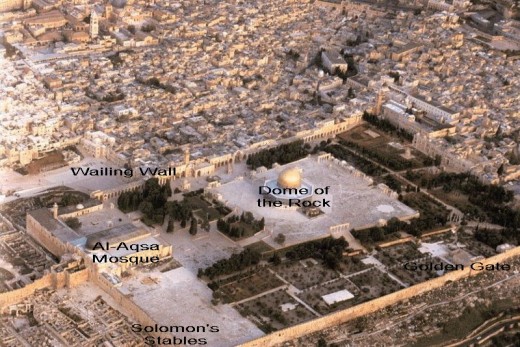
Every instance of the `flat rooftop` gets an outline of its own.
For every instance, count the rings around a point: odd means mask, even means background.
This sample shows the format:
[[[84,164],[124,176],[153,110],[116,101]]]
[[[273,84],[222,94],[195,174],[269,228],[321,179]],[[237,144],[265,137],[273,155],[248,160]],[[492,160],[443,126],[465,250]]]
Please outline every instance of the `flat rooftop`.
[[[125,294],[131,296],[131,300],[139,306],[159,325],[206,326],[218,326],[220,332],[216,333],[207,332],[203,333],[176,333],[175,337],[207,338],[208,346],[223,347],[234,346],[265,335],[254,324],[242,316],[229,305],[221,305],[215,306],[211,303],[212,291],[186,268],[182,267],[163,273],[157,271],[138,274],[130,280],[124,280],[121,287],[116,288]]]
[[[43,226],[48,230],[56,237],[64,242],[70,242],[77,239],[82,236],[69,227],[63,222],[61,220],[57,220],[53,218],[53,213],[47,208],[42,208],[35,210],[27,212],[34,218]]]
[[[105,207],[101,210],[92,212],[78,217],[79,221],[82,223],[81,227],[76,231],[83,236],[87,236],[113,227],[117,227],[123,225],[131,223],[132,221],[128,216],[115,207],[113,209],[109,207],[110,203],[105,203]]]
[[[327,304],[328,305],[332,305],[338,302],[340,302],[348,300],[354,298],[354,295],[347,290],[341,290],[336,292],[325,295],[322,296],[322,298]]]

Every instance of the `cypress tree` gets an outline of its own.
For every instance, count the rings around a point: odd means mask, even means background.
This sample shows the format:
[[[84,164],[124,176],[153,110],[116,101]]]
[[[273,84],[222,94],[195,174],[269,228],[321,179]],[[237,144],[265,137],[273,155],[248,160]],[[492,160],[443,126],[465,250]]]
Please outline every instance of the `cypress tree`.
[[[198,230],[197,230],[198,228],[197,223],[195,219],[192,219],[191,222],[189,232],[192,235],[196,235]]]

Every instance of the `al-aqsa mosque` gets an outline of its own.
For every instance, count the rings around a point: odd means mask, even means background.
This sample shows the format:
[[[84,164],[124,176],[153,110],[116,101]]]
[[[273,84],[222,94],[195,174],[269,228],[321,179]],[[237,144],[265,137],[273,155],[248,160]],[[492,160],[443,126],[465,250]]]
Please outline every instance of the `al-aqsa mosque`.
[[[300,202],[312,200],[314,188],[313,185],[303,179],[302,174],[302,169],[297,167],[285,168],[279,175],[277,179],[272,179],[264,181],[264,185],[260,187],[259,193],[264,196],[264,198],[276,201],[282,201],[282,208],[288,208],[291,204],[293,202],[299,201]]]

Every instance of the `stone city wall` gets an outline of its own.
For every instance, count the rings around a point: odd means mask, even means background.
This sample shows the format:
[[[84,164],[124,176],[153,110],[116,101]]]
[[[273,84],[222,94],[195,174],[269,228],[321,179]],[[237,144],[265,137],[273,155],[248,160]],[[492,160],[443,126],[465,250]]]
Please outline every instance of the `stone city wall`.
[[[47,288],[57,289],[66,287],[69,288],[82,284],[88,280],[88,273],[87,268],[73,273],[66,271],[56,273],[50,273],[22,288],[3,293],[0,293],[0,313],[8,306],[18,303],[27,297],[33,295],[35,291]]]
[[[94,271],[90,271],[90,277],[91,281],[101,288],[104,291],[123,308],[123,313],[128,314],[130,319],[135,321],[144,326],[153,326],[156,324],[160,324],[156,322],[139,306],[131,300],[131,297],[127,296],[117,289],[118,288],[111,283],[98,272]],[[149,335],[156,336],[168,337],[168,334],[154,333],[149,333]]]
[[[89,273],[88,269],[85,269],[71,273],[66,272],[68,273],[65,279],[65,287],[70,288],[75,287],[79,285],[88,281],[89,279]]]
[[[52,286],[52,274],[48,274],[30,284],[29,284],[22,288],[3,293],[0,294],[0,311],[2,311],[9,305],[17,303],[27,297],[31,295],[37,290],[47,288]]]
[[[398,291],[375,299],[365,303],[340,311],[288,328],[280,330],[255,340],[239,345],[241,347],[255,347],[272,346],[323,330],[346,322],[354,319],[377,311],[385,307],[424,293],[443,286],[449,281],[456,281],[468,276],[479,274],[478,271],[471,270],[468,266],[463,270],[450,272],[442,276]],[[520,256],[520,246],[508,251],[483,260],[482,261],[483,265],[490,264],[501,263],[512,257]]]
[[[432,236],[444,233],[450,232],[452,229],[452,227],[447,227],[449,228],[444,228],[440,230],[430,232],[422,234],[420,238],[421,240],[426,239]]]
[[[414,238],[411,236],[410,236],[400,239],[387,242],[384,242],[377,245],[378,247],[383,248],[391,247],[392,246],[409,242],[413,241]]]
[[[29,235],[41,245],[50,252],[57,257],[60,257],[67,252],[67,248],[66,244],[56,237],[47,231],[46,227],[44,226],[37,220],[29,214],[27,214],[26,219],[27,234]]]

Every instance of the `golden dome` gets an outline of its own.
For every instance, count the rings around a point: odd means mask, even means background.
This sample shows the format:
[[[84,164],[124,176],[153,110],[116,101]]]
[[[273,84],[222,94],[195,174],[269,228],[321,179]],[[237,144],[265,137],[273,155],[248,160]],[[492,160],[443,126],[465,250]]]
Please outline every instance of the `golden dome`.
[[[297,168],[289,168],[284,170],[279,174],[277,182],[279,187],[282,188],[300,188],[301,186],[302,179],[300,170]]]

